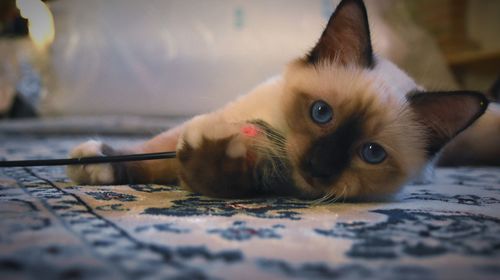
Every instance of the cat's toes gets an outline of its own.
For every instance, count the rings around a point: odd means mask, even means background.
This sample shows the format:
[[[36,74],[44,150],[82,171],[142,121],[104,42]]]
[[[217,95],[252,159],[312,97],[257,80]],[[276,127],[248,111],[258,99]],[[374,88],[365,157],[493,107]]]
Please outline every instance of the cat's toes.
[[[67,175],[74,182],[82,184],[111,184],[114,180],[114,174],[112,164],[89,164],[87,165],[71,165],[67,167]],[[103,143],[99,141],[91,140],[83,143],[73,149],[70,153],[70,158],[78,158],[96,156],[103,156],[102,147],[103,149]]]
[[[186,150],[198,150],[207,157],[209,153],[213,157],[219,158],[221,161],[225,158],[236,159],[245,159],[247,156],[247,146],[251,141],[250,137],[246,136],[243,132],[243,127],[250,127],[254,125],[248,124],[244,125],[240,124],[233,124],[222,121],[218,121],[216,125],[213,125],[214,121],[209,118],[201,117],[193,119],[188,128],[182,136],[178,146],[177,150],[181,151]]]
[[[240,125],[236,124],[232,124],[228,123],[220,117],[211,115],[207,116],[203,115],[194,118],[190,121],[186,128],[184,133],[181,138],[183,140],[178,142],[178,150],[182,149],[182,146],[187,145],[195,149],[200,147],[205,140],[216,140],[225,139],[233,136],[239,134],[240,130]]]

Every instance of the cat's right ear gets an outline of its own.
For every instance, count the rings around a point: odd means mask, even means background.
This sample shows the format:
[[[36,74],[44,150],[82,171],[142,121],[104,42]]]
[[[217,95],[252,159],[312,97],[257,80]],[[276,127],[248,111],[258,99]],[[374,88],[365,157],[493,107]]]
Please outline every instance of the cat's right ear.
[[[306,61],[311,64],[316,64],[322,61],[327,61],[339,63],[343,65],[354,65],[367,68],[373,67],[374,61],[368,19],[366,9],[362,0],[342,0],[335,11],[332,15],[317,44],[306,57]]]

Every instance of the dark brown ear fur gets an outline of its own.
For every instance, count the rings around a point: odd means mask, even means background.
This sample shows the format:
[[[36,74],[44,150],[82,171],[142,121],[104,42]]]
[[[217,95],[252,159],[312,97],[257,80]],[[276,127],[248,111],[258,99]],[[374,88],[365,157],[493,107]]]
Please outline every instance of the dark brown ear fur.
[[[353,64],[358,66],[370,68],[373,67],[374,62],[368,21],[366,9],[362,0],[343,0],[338,6],[336,10],[331,17],[317,44],[307,56],[307,63],[315,64],[323,60],[335,61],[345,65]]]
[[[484,113],[488,105],[488,101],[484,95],[480,93],[471,91],[458,91],[456,92],[419,92],[410,94],[407,98],[413,111],[418,115],[420,121],[429,130],[429,139],[427,148],[430,156],[435,154],[449,141],[458,134],[469,126]]]
[[[492,86],[489,91],[489,95],[490,95],[492,101],[495,102],[500,102],[500,76],[499,76]]]

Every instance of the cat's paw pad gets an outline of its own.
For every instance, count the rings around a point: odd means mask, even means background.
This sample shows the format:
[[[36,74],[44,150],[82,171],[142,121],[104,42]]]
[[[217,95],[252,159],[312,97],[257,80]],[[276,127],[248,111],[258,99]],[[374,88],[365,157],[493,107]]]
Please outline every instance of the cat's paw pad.
[[[114,180],[114,174],[112,164],[89,164],[87,165],[71,165],[67,167],[67,175],[74,182],[82,184],[111,184]],[[99,141],[91,140],[83,143],[73,149],[70,153],[70,158],[77,158],[97,156],[103,156],[102,147],[103,149],[103,143]]]

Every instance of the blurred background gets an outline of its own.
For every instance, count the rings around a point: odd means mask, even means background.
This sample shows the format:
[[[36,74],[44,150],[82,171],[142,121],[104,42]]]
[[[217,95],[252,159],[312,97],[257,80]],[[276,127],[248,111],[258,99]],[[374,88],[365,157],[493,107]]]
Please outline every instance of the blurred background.
[[[0,116],[4,119],[37,117],[130,115],[139,116],[183,117],[212,110],[246,92],[263,80],[280,72],[288,61],[305,53],[314,45],[339,0],[276,0],[272,1],[216,0],[209,1],[179,0],[51,0],[0,0]],[[376,52],[392,60],[427,88],[435,90],[463,88],[485,90],[493,83],[500,73],[500,0],[367,0],[373,41]]]

